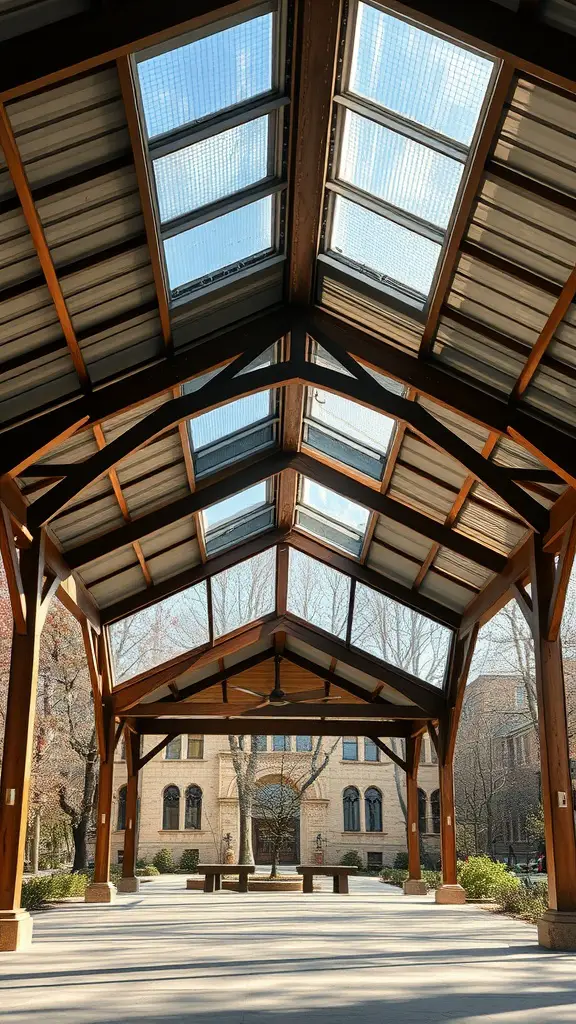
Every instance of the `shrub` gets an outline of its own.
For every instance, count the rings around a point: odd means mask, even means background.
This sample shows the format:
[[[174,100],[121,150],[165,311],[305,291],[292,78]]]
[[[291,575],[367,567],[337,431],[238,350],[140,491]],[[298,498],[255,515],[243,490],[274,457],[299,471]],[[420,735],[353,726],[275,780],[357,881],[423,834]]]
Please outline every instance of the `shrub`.
[[[509,882],[513,883],[515,879],[507,870],[505,864],[493,861],[487,856],[469,857],[467,862],[459,864],[458,880],[464,889],[469,899],[493,899],[501,887]]]
[[[145,865],[141,868],[136,868],[136,875],[139,876],[146,877],[159,876],[160,872],[156,866],[152,865]]]
[[[159,873],[172,873],[175,869],[175,863],[171,851],[166,848],[163,848],[155,854],[152,864],[157,868]]]
[[[193,873],[196,871],[199,861],[199,849],[185,849],[182,854],[180,861],[180,870],[187,873]]]
[[[147,865],[146,860],[143,858],[138,858],[136,861],[136,868],[141,869],[141,868],[145,868]]]
[[[408,869],[408,855],[407,851],[399,851],[396,855],[394,861],[393,867],[396,869]]]
[[[340,864],[346,866],[356,866],[360,871],[364,867],[361,855],[357,850],[350,850],[345,853],[341,859]]]
[[[421,873],[423,879],[426,883],[428,890],[436,890],[442,883],[442,876],[441,871],[433,870],[428,870],[423,868]]]
[[[23,883],[21,902],[23,908],[27,910],[37,910],[45,906],[51,901],[84,894],[86,887],[90,880],[87,875],[80,873],[60,873],[49,876],[42,876],[31,878]]]
[[[497,895],[497,901],[500,909],[505,913],[519,916],[532,923],[536,922],[548,908],[548,887],[546,882],[540,881],[532,883],[527,880],[520,882],[516,879],[517,885],[505,887]]]

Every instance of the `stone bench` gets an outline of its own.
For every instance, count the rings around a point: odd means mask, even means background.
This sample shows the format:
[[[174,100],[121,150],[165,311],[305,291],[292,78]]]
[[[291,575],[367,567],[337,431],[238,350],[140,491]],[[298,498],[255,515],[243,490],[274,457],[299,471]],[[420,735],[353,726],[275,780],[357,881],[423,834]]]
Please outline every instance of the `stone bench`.
[[[348,877],[358,870],[355,866],[345,866],[339,865],[335,866],[325,865],[298,865],[297,870],[303,877],[303,886],[302,891],[306,893],[313,893],[313,882],[314,876],[328,876],[333,878],[333,892],[337,894],[349,894]]]
[[[239,879],[238,886],[238,892],[248,893],[248,875],[255,873],[255,867],[252,865],[228,864],[199,864],[196,870],[200,874],[205,876],[204,885],[204,892],[210,893],[221,890],[222,886],[221,879],[222,875],[238,875]],[[189,885],[187,881],[187,888],[193,888],[193,885]]]

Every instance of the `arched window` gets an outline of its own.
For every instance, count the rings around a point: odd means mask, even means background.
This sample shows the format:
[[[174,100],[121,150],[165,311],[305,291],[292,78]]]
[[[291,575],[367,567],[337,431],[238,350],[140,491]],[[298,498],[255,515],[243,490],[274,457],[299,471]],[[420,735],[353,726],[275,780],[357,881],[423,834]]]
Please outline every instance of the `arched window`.
[[[351,832],[360,832],[360,803],[358,790],[354,787],[348,787],[344,790],[343,797],[343,805],[344,831]]]
[[[380,790],[374,787],[369,787],[365,793],[365,810],[366,832],[382,832],[382,796]]]
[[[202,791],[200,787],[196,785],[191,785],[186,789],[185,806],[185,829],[201,829],[202,797]]]
[[[117,831],[125,830],[126,826],[126,806],[127,786],[123,784],[118,791],[117,804]]]
[[[162,826],[164,830],[179,830],[180,792],[177,786],[171,785],[164,790],[163,799],[163,824]]]
[[[430,799],[431,801],[432,827],[432,832],[436,834],[440,834],[440,794],[438,789],[432,792]]]
[[[425,791],[419,788],[418,791],[418,826],[420,834],[426,833],[427,827],[427,796]]]

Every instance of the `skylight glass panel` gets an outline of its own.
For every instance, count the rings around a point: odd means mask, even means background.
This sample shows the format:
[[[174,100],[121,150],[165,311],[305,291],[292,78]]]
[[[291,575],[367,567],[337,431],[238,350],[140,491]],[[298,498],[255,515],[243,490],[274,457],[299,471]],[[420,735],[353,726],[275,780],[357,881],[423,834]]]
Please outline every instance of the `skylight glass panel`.
[[[211,444],[264,419],[271,413],[271,391],[265,391],[241,398],[196,417],[190,421],[190,431],[195,450]]]
[[[212,598],[214,633],[215,637],[219,637],[268,614],[272,614],[275,609],[276,549],[272,548],[252,558],[248,559],[217,575],[212,578]]]
[[[429,222],[443,228],[447,227],[462,175],[463,167],[461,163],[386,127],[350,111],[346,111],[338,177],[356,187]]]
[[[321,540],[356,556],[360,555],[369,515],[368,511],[350,500],[319,484],[302,476],[300,486],[300,496],[296,511],[296,525]]]
[[[493,69],[493,63],[485,58],[365,3],[359,3],[350,75],[350,90],[386,108],[467,146],[471,144]]]
[[[384,469],[388,447],[395,427],[395,420],[330,392],[309,388],[307,394],[307,414],[304,433],[305,443],[331,457],[375,479],[380,479]]]
[[[291,548],[289,554],[287,610],[302,619],[340,638],[345,640],[350,596],[350,578],[297,550]]]
[[[234,127],[163,156],[153,162],[160,216],[161,222],[166,222],[238,192],[265,179],[268,174],[268,139],[269,117],[264,116]]]
[[[429,293],[440,252],[440,244],[341,196],[335,196],[330,250],[348,259],[353,263],[369,271],[383,281],[397,282],[424,296]]]
[[[236,519],[245,514],[256,509],[266,503],[266,483],[263,481],[205,509],[203,513],[204,520],[207,530],[213,529],[232,519]]]
[[[170,287],[173,292],[184,286],[212,276],[228,267],[240,264],[272,249],[272,195],[266,197],[165,239],[164,247]]]
[[[169,132],[181,126],[192,123],[270,91],[273,85],[273,13],[267,13],[221,31],[208,35],[139,63],[138,69],[143,109],[149,138]]]
[[[110,625],[109,630],[111,653],[115,684],[120,683],[190,650],[209,642],[209,633],[206,583],[202,582]]]
[[[350,643],[355,646],[437,687],[443,687],[447,663],[451,648],[452,632],[446,627],[358,582],[356,586]]]

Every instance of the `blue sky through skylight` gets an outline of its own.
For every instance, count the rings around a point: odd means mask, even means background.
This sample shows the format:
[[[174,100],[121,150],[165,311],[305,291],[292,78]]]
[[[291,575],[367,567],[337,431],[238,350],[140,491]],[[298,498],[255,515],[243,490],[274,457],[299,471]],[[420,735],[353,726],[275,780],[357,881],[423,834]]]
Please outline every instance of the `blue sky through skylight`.
[[[305,477],[302,481],[302,497],[305,504],[312,509],[324,514],[336,522],[349,527],[361,533],[365,531],[369,515],[368,510],[331,490]]]
[[[359,3],[350,78],[350,90],[467,146],[471,143],[493,68],[492,62],[439,37],[366,4]]]
[[[190,427],[195,450],[214,442],[267,417],[270,413],[270,392],[266,391],[247,396],[198,416],[190,421]]]
[[[149,139],[182,126],[202,119],[268,91],[272,88],[272,52],[273,14],[269,13],[199,39],[139,63],[138,69],[144,114]]]
[[[337,430],[347,438],[350,438],[380,453],[385,453],[394,428],[394,420],[386,416],[343,397],[317,389],[311,389],[310,416],[320,423]]]
[[[272,197],[268,196],[166,239],[164,244],[170,287],[175,290],[188,283],[194,282],[217,271],[245,260],[272,247]]]
[[[207,530],[211,530],[228,520],[235,519],[249,511],[265,504],[267,499],[267,483],[263,481],[253,486],[245,489],[230,497],[207,508],[203,512],[205,526]]]

